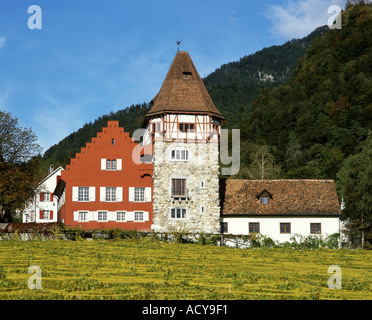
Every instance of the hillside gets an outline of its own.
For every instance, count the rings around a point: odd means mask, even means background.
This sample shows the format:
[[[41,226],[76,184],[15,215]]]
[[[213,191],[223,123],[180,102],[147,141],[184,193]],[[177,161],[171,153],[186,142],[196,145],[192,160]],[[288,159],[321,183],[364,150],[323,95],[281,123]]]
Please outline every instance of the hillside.
[[[117,112],[113,112],[108,115],[104,115],[96,120],[92,123],[85,124],[82,128],[66,137],[57,144],[48,149],[44,154],[43,169],[46,169],[51,163],[56,167],[60,165],[64,167],[68,163],[70,158],[74,157],[77,152],[80,152],[80,149],[95,136],[101,130],[103,126],[107,125],[107,121],[112,120],[118,120],[120,126],[124,127],[126,131],[132,134],[135,130],[141,126],[145,116],[149,110],[148,104],[144,103],[133,105],[123,110]]]
[[[251,110],[250,106],[252,102],[259,94],[262,88],[272,88],[288,80],[290,74],[294,69],[300,56],[302,56],[313,39],[323,33],[325,29],[323,27],[317,29],[305,38],[301,39],[294,39],[281,46],[273,46],[262,50],[252,55],[243,57],[239,62],[232,62],[222,66],[203,80],[216,106],[227,119],[224,127],[240,127],[240,123],[243,119],[241,115],[247,110]],[[45,152],[43,169],[48,167],[52,163],[56,166],[60,165],[64,166],[91,138],[110,120],[119,120],[120,125],[131,133],[140,126],[150,107],[144,102],[108,115],[104,115],[92,123],[86,124],[80,129],[65,138]],[[257,76],[263,69],[266,74],[274,75],[274,81],[264,81]]]
[[[225,64],[203,79],[208,91],[218,110],[224,115],[227,120],[225,126],[229,128],[235,128],[240,127],[242,112],[251,110],[251,104],[258,95],[262,89],[270,89],[288,81],[297,65],[298,59],[304,55],[308,47],[315,38],[319,37],[326,31],[327,27],[320,27],[302,39],[294,39],[282,45],[265,48],[251,55],[243,57],[238,61]]]
[[[344,13],[342,29],[326,30],[323,36],[315,40],[301,59],[290,81],[271,90],[264,90],[252,105],[252,112],[245,112],[241,127],[242,141],[250,141],[242,147],[242,162],[248,165],[251,161],[249,153],[258,146],[269,145],[275,154],[275,160],[282,170],[280,176],[286,178],[336,179],[337,173],[348,156],[360,151],[360,143],[366,139],[372,121],[372,5],[367,5],[350,6]]]

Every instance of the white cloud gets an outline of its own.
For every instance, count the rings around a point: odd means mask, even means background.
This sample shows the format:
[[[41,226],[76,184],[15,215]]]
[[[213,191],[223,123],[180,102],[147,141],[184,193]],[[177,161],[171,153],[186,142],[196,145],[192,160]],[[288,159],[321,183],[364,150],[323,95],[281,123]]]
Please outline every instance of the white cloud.
[[[272,21],[271,32],[274,35],[286,39],[300,38],[306,36],[318,27],[326,25],[329,18],[332,14],[328,13],[328,8],[332,5],[337,5],[343,10],[345,5],[345,0],[288,0],[282,5],[270,5],[264,14],[266,18]]]
[[[6,43],[6,37],[0,37],[0,48],[4,47]]]

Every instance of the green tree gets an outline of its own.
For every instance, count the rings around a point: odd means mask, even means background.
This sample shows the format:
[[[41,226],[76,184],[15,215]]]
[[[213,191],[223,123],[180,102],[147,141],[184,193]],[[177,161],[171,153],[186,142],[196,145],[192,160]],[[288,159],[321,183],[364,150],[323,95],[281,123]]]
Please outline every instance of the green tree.
[[[285,162],[286,168],[287,170],[291,170],[296,168],[300,166],[301,163],[303,158],[302,149],[300,143],[295,134],[294,131],[291,131],[289,138],[285,155]]]
[[[27,199],[32,196],[33,188],[38,178],[38,160],[37,156],[41,150],[40,146],[36,142],[37,138],[31,129],[21,127],[18,123],[18,119],[5,112],[0,111],[0,220],[9,222],[13,221],[12,213],[15,209],[20,208]]]
[[[275,179],[279,177],[280,173],[280,166],[275,163],[275,159],[269,150],[273,149],[268,146],[264,145],[265,146],[259,146],[256,151],[251,154],[250,157],[251,162],[246,169],[250,179],[264,180],[265,179]]]
[[[337,175],[339,179],[338,183],[341,194],[345,202],[345,207],[342,213],[342,219],[346,219],[346,223],[347,232],[353,241],[360,242],[366,246],[371,246],[372,240],[372,132],[370,131],[367,138],[362,144],[362,148],[360,153],[350,156],[345,160],[343,165]]]

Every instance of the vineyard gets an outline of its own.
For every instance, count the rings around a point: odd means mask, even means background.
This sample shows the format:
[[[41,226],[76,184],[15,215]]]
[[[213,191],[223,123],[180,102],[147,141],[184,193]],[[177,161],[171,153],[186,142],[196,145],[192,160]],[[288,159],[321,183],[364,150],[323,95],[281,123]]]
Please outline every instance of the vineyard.
[[[88,240],[72,241],[50,240],[19,241],[15,240],[1,241],[0,254],[0,299],[171,299],[337,299],[372,299],[372,252],[364,250],[329,249],[299,250],[288,248],[261,248],[239,249],[209,245],[170,243],[162,242],[155,239],[143,239],[141,240]],[[331,265],[338,265],[342,272],[342,289],[332,289],[328,288],[328,279],[333,275],[327,272]],[[34,274],[28,273],[29,266],[38,265],[41,270],[41,288],[31,290],[28,285],[28,280]]]

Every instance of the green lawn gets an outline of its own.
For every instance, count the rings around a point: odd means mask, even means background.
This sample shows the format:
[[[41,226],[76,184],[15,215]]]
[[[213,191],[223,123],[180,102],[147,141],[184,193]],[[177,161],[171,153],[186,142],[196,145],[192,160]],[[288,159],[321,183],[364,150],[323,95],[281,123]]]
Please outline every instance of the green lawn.
[[[60,241],[56,240],[38,241],[1,241],[0,254],[0,299],[198,299],[372,299],[372,252],[364,250],[331,250],[327,249],[307,250],[298,250],[283,248],[270,248],[238,249],[214,246],[204,246],[192,244],[167,243],[146,239],[141,241],[127,240]],[[331,275],[327,269],[332,265],[339,265],[342,273],[342,289],[328,289],[328,280]],[[38,265],[42,271],[41,289],[29,289],[28,280],[32,275],[26,272],[31,265]]]

